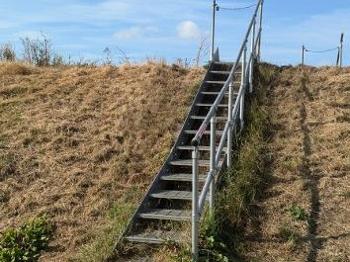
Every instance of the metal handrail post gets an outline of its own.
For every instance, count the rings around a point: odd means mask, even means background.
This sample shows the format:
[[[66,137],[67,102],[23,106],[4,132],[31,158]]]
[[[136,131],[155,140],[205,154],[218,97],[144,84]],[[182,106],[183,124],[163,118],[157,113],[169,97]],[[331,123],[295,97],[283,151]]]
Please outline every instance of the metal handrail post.
[[[241,87],[243,91],[240,98],[240,126],[241,132],[244,127],[244,102],[245,96],[246,78],[246,63],[247,49],[246,42],[242,58],[242,68],[241,83]]]
[[[215,159],[216,153],[216,117],[215,115],[211,118],[210,123],[210,171],[215,177],[216,163]],[[210,182],[209,197],[209,211],[211,216],[213,215],[214,203],[215,180],[216,179],[212,179],[211,184]]]
[[[214,61],[215,43],[215,37],[216,17],[216,13],[217,5],[216,0],[213,0],[212,13],[212,19],[211,42],[211,46],[210,61]]]
[[[253,29],[252,28],[251,44],[251,48],[250,53],[251,57],[250,61],[249,76],[249,93],[252,93],[253,89],[253,76],[254,72],[255,54],[255,50],[254,52],[255,46],[255,40],[256,22],[256,18],[254,18]]]
[[[259,30],[262,31],[263,14],[263,10],[264,0],[262,0],[260,4],[259,21]],[[258,62],[260,62],[261,56],[261,34],[260,34],[258,42],[258,51],[257,58]]]
[[[197,261],[198,257],[198,245],[199,227],[198,222],[199,224],[198,203],[198,147],[196,146],[192,152],[192,259],[193,261]]]
[[[229,85],[229,89],[228,108],[228,115],[229,127],[227,137],[227,168],[231,168],[232,164],[232,143],[233,137],[232,128],[232,124],[233,118],[232,120],[233,101],[233,82],[231,81]]]

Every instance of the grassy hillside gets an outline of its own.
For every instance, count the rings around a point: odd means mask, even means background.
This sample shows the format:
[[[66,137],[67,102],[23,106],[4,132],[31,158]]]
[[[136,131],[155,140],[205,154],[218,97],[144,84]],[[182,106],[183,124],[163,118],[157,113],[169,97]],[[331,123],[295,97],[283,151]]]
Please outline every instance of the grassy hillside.
[[[349,178],[350,162],[350,70],[333,68],[295,68],[289,67],[281,71],[269,95],[268,111],[271,118],[273,135],[268,144],[266,155],[272,157],[268,172],[271,177],[264,195],[255,205],[255,215],[252,219],[246,238],[246,248],[242,252],[248,261],[350,261],[349,240],[350,225],[348,219],[350,215],[350,182]]]
[[[187,69],[155,63],[148,63],[144,65],[126,65],[118,67],[82,67],[40,68],[12,63],[1,63],[0,68],[0,232],[8,228],[17,226],[34,217],[45,215],[53,226],[53,237],[49,244],[49,249],[42,257],[42,261],[65,261],[72,257],[82,261],[97,261],[109,255],[111,246],[138,200],[143,194],[171,147],[203,74],[201,69]]]

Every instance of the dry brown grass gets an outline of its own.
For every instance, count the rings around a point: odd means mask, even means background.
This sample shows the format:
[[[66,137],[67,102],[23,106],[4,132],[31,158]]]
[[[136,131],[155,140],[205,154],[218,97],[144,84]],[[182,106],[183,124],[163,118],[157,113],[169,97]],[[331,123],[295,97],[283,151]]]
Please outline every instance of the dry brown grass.
[[[262,261],[350,261],[349,245],[350,241],[349,207],[350,203],[350,150],[350,122],[348,117],[350,113],[350,69],[322,68],[306,68],[304,76],[300,68],[287,68],[281,71],[278,81],[272,90],[270,109],[274,126],[274,136],[270,144],[270,150],[274,159],[271,169],[272,180],[264,198],[257,206],[257,221],[247,237],[247,259]],[[304,220],[299,220],[292,216],[290,210],[293,205],[306,211],[308,218]]]
[[[80,253],[103,248],[110,252],[109,246],[114,240],[114,234],[107,244],[103,243],[105,230],[112,231],[115,223],[113,219],[121,219],[125,222],[134,205],[142,195],[162,163],[170,148],[187,111],[198,83],[203,74],[203,70],[197,69],[188,70],[175,66],[153,63],[142,65],[127,65],[119,67],[78,67],[54,68],[32,68],[17,64],[0,64],[0,230],[18,224],[31,217],[45,213],[51,218],[55,226],[55,233],[49,252],[42,257],[42,261],[66,261],[80,250]],[[127,212],[120,211],[127,204]],[[105,258],[101,257],[91,261]]]

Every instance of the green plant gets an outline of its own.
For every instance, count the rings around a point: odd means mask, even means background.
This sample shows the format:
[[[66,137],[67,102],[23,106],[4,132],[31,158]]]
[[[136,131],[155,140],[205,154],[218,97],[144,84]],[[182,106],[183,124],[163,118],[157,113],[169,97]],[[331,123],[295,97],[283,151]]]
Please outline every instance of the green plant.
[[[297,244],[299,241],[301,237],[301,236],[287,225],[283,225],[279,230],[279,236],[283,241],[292,243],[293,244]]]
[[[307,220],[308,216],[308,215],[305,210],[299,206],[295,204],[293,204],[289,209],[289,211],[292,217],[296,220],[300,220],[304,221]]]
[[[51,236],[52,230],[52,226],[48,221],[46,216],[42,216],[29,221],[18,228],[10,228],[1,233],[0,238],[0,261],[6,262],[10,262],[33,261],[38,261],[41,251],[47,249],[49,240]]]

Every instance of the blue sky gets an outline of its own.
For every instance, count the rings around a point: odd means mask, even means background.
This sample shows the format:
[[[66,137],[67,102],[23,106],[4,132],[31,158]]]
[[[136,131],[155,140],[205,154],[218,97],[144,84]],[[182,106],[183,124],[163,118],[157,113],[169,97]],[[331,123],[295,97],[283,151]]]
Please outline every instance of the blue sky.
[[[18,51],[21,51],[20,37],[28,36],[34,38],[40,36],[40,31],[52,38],[54,51],[67,57],[93,59],[103,59],[103,49],[108,46],[112,52],[114,61],[118,62],[120,55],[118,48],[123,50],[132,60],[139,61],[149,57],[165,58],[171,62],[178,58],[193,58],[196,54],[200,39],[209,35],[210,27],[211,0],[49,0],[13,0],[0,2],[0,43],[12,42]],[[265,0],[265,9],[262,56],[265,61],[280,64],[296,64],[300,62],[300,50],[303,43],[310,49],[325,49],[338,46],[340,32],[345,32],[345,63],[350,64],[350,0]],[[217,31],[217,41],[224,59],[232,61],[235,57],[252,10],[235,12],[223,11],[218,12]],[[335,64],[336,52],[328,54],[307,54],[307,63],[316,65]],[[219,5],[227,7],[234,7],[245,6],[255,0],[218,0]]]

